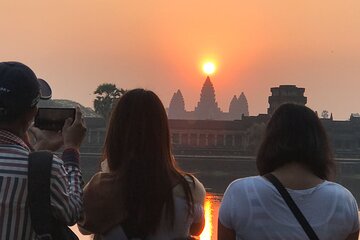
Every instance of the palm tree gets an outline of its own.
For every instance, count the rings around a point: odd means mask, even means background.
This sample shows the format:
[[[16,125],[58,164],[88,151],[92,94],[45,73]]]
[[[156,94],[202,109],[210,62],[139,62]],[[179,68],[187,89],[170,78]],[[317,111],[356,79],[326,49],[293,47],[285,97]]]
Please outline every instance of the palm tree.
[[[127,90],[122,89],[118,89],[115,84],[107,83],[103,83],[98,86],[94,93],[96,95],[96,99],[94,101],[94,108],[95,112],[96,112],[102,116],[103,116],[106,121],[107,122],[111,112],[112,108],[115,103],[126,91]]]

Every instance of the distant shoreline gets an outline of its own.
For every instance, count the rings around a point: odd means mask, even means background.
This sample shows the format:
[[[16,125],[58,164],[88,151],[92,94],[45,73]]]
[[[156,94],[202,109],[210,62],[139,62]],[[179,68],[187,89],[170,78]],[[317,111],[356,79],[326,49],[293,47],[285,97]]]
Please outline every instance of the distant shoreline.
[[[188,158],[197,159],[195,158],[202,159],[232,159],[251,160],[255,160],[256,158],[256,156],[251,156],[231,155],[197,155],[191,154],[193,155],[186,155],[176,154],[173,156],[177,159],[190,159]],[[360,162],[360,158],[345,158],[337,157],[336,156],[335,161],[344,162]],[[92,153],[80,152],[81,155],[85,157],[88,156],[95,157],[99,157],[103,154],[99,153]]]

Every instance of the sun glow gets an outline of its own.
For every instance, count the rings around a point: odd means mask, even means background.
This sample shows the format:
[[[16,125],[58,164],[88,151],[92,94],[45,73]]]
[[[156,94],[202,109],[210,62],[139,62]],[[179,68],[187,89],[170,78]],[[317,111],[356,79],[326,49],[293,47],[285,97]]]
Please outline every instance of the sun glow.
[[[203,70],[206,74],[210,75],[214,73],[216,69],[216,67],[214,63],[212,62],[206,62],[203,66]]]

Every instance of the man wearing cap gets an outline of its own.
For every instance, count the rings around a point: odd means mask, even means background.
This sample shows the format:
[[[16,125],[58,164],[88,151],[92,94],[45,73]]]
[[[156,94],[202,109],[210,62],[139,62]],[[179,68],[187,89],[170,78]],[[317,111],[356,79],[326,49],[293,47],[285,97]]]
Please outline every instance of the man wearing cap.
[[[35,234],[32,228],[27,201],[27,179],[28,155],[33,150],[56,150],[63,145],[64,149],[61,159],[54,155],[52,164],[51,177],[51,204],[53,216],[71,226],[79,219],[82,209],[82,177],[79,167],[79,148],[84,137],[86,130],[80,110],[77,108],[75,120],[67,119],[61,133],[41,132],[38,128],[35,132],[37,141],[35,145],[31,146],[28,140],[28,131],[37,112],[37,104],[40,99],[49,99],[51,95],[51,88],[44,80],[38,79],[32,70],[24,64],[17,62],[0,62],[0,239],[35,239]]]

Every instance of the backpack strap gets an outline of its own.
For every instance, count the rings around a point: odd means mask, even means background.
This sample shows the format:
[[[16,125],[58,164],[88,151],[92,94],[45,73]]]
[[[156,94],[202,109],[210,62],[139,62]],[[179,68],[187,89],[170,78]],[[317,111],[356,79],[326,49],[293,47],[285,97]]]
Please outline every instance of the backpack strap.
[[[51,152],[45,151],[37,151],[29,154],[28,169],[28,198],[30,210],[30,215],[33,228],[38,236],[39,239],[51,239],[52,225],[52,215],[50,201],[50,180],[53,155]]]
[[[313,229],[292,198],[288,192],[278,179],[273,174],[269,173],[262,176],[264,177],[270,181],[276,188],[283,198],[295,217],[302,227],[309,238],[311,240],[319,240],[319,239]]]

